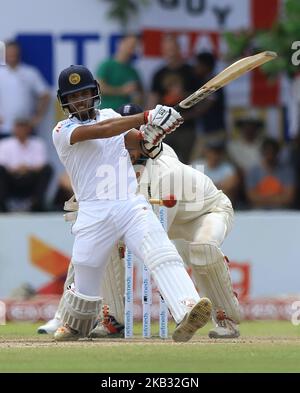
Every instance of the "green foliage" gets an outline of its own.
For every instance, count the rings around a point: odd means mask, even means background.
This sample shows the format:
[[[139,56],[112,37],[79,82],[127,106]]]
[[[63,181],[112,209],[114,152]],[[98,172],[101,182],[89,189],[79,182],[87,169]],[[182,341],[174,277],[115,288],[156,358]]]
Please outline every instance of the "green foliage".
[[[118,21],[123,28],[126,28],[131,17],[131,16],[135,15],[139,12],[139,8],[148,4],[150,0],[108,0],[106,1],[110,1],[111,5],[110,10],[108,14],[109,17]]]
[[[229,51],[228,56],[233,59],[246,54],[246,53],[249,49],[249,48],[251,41],[251,35],[246,31],[241,31],[236,33],[230,32],[225,32],[224,35],[226,41],[228,45]]]
[[[224,35],[228,45],[229,51],[229,56],[232,58],[243,56],[262,51],[268,50],[277,52],[279,58],[274,61],[268,63],[263,66],[263,70],[270,76],[275,76],[282,72],[286,72],[292,78],[300,69],[292,64],[291,59],[293,52],[291,48],[292,44],[295,40],[300,40],[300,0],[285,0],[282,19],[273,24],[271,30],[264,30],[253,32],[245,31],[236,33],[228,32]]]

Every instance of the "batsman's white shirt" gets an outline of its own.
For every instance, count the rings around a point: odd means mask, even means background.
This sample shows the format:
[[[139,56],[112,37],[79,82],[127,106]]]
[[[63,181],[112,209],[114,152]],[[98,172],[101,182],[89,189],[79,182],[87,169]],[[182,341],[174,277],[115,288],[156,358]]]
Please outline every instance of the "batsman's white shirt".
[[[130,156],[125,146],[124,137],[125,133],[114,137],[108,138],[89,140],[71,145],[70,140],[71,135],[74,130],[82,125],[90,125],[111,118],[119,117],[120,115],[111,109],[97,110],[96,120],[89,120],[81,123],[77,118],[73,117],[59,122],[53,131],[53,141],[60,159],[64,166],[71,180],[72,185],[77,201],[81,204],[86,201],[107,200],[125,200],[132,197],[136,194],[137,183],[135,173],[130,160]]]
[[[161,228],[160,223],[143,195],[137,195],[137,182],[135,172],[130,160],[130,156],[125,146],[124,137],[126,133],[110,138],[96,139],[70,144],[70,138],[73,131],[82,125],[91,124],[120,115],[110,109],[104,109],[97,112],[96,120],[79,122],[75,117],[59,122],[53,131],[53,141],[60,159],[64,165],[70,177],[79,206],[78,218],[72,228],[72,232],[75,236],[72,257],[74,265],[85,265],[90,267],[105,268],[110,253],[119,240],[123,239],[131,250],[143,260],[140,246],[146,234],[152,230],[157,233]],[[127,186],[120,188],[120,183],[129,179]],[[163,235],[169,241],[164,231]]]

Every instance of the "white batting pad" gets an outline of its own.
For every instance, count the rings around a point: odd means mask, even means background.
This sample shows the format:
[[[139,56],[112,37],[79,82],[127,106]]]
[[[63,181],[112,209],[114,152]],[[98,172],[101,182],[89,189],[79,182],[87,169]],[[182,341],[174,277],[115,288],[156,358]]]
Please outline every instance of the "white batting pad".
[[[61,312],[62,325],[67,323],[72,329],[74,329],[79,332],[82,337],[86,337],[89,333],[95,324],[96,318],[100,312],[102,303],[102,298],[97,297],[93,297],[80,294],[71,289],[67,289],[63,295],[64,299],[64,303]]]
[[[166,235],[159,232],[149,233],[144,238],[142,246],[145,259],[144,262],[150,271],[160,293],[167,304],[174,319],[178,323],[181,321],[188,310],[190,305],[198,302],[200,298],[191,279],[186,271],[182,260],[173,244],[169,240]]]

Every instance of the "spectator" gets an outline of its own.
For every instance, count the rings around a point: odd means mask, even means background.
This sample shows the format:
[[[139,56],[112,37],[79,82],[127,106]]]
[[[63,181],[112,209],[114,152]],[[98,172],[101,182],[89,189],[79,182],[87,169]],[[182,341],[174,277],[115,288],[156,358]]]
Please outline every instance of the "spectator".
[[[245,178],[248,171],[259,163],[261,158],[261,149],[263,129],[264,123],[258,116],[253,113],[251,113],[237,119],[236,126],[238,130],[238,136],[227,141],[227,153],[229,158],[234,164],[238,170],[241,185],[239,194],[237,198],[239,204],[235,207],[242,209],[249,208],[248,200],[245,191]]]
[[[53,204],[55,210],[63,210],[64,206],[64,203],[71,198],[74,193],[69,176],[66,172],[63,172],[60,176],[58,182],[58,188],[55,195]]]
[[[173,106],[193,92],[196,88],[193,68],[191,65],[184,63],[181,53],[179,43],[174,35],[165,34],[161,42],[161,47],[162,55],[166,64],[157,70],[153,76],[149,101],[148,106],[153,107],[159,103],[170,106]],[[184,114],[185,121],[178,131],[167,136],[165,140],[176,152],[180,160],[185,163],[190,162],[190,154],[196,138],[196,132],[194,116],[192,111]]]
[[[194,109],[194,114],[197,119],[198,138],[193,151],[192,156],[193,157],[202,153],[204,147],[207,142],[218,143],[224,142],[226,138],[225,115],[225,104],[224,89],[220,89],[213,94],[212,94],[206,99],[200,102]],[[195,61],[194,70],[196,78],[196,86],[199,87],[205,84],[209,80],[214,77],[214,72],[216,60],[215,56],[209,52],[201,52],[196,56]]]
[[[228,141],[227,146],[227,151],[229,156],[231,160],[241,171],[243,175],[260,161],[261,154],[260,152],[262,140],[262,134],[263,122],[257,117],[252,115],[243,117],[237,120],[236,125],[239,131],[237,138]]]
[[[226,160],[225,155],[225,147],[224,143],[220,142],[210,142],[206,144],[204,151],[204,160],[199,159],[192,162],[192,166],[196,169],[203,170],[204,165],[204,173],[213,181],[217,188],[223,191],[230,199],[233,204],[235,203],[239,186],[239,178],[236,170],[234,166]]]
[[[0,141],[0,211],[7,211],[9,199],[15,197],[22,200],[30,197],[30,204],[29,209],[32,211],[44,211],[44,198],[52,172],[51,166],[47,164],[46,149],[43,142],[39,137],[30,137],[31,129],[31,123],[29,119],[20,119],[15,120],[14,131],[14,136],[6,138]]]
[[[98,66],[97,77],[99,81],[102,93],[101,98],[101,108],[109,108],[116,109],[129,102],[133,102],[137,104],[141,104],[142,98],[142,87],[140,77],[137,71],[130,63],[136,50],[139,40],[138,36],[132,35],[127,35],[120,40],[116,53],[114,57],[105,61]]]
[[[11,135],[13,130],[14,122],[17,117],[24,117],[29,118],[32,128],[36,128],[43,118],[48,108],[50,97],[48,89],[45,82],[39,72],[34,67],[20,63],[20,58],[21,54],[19,44],[16,42],[11,41],[6,44],[6,66],[0,67],[0,138]]]
[[[261,163],[252,168],[248,173],[246,177],[246,193],[249,201],[253,208],[290,208],[294,202],[295,192],[295,179],[293,170],[290,166],[281,164],[279,159],[280,147],[279,143],[275,140],[271,138],[266,138],[263,142],[261,149]]]
[[[289,153],[288,157],[290,163],[294,169],[296,176],[296,192],[295,203],[294,207],[297,209],[300,209],[300,133],[299,131],[296,137],[292,142],[290,148],[288,152]]]

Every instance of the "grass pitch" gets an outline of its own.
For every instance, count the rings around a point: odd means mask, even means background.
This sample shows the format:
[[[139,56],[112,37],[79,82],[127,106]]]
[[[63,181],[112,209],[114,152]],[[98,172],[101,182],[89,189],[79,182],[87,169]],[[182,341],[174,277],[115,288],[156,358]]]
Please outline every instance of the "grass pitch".
[[[157,338],[145,340],[141,336],[141,327],[137,326],[134,339],[125,341],[120,339],[83,341],[68,343],[55,343],[51,336],[35,334],[38,324],[12,323],[0,327],[0,372],[95,372],[99,373],[110,372],[134,373],[145,372],[169,373],[234,372],[300,372],[300,326],[293,326],[289,321],[265,321],[263,322],[244,322],[241,326],[241,338],[233,340],[212,340],[207,337],[207,333],[211,325],[204,328],[188,343],[175,343],[170,340],[161,340]],[[174,327],[170,323],[170,333]]]

